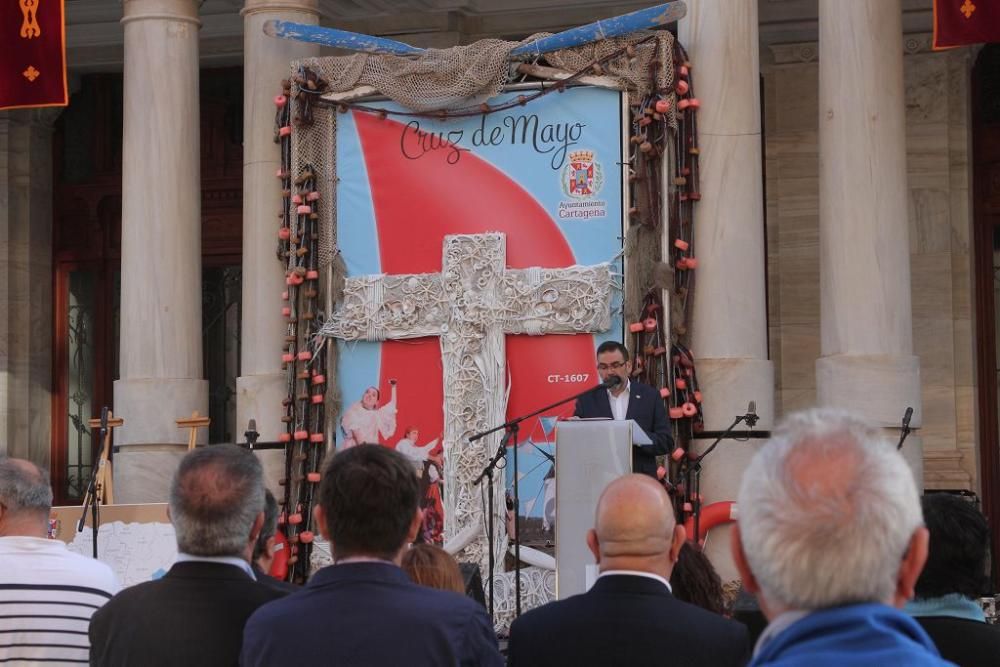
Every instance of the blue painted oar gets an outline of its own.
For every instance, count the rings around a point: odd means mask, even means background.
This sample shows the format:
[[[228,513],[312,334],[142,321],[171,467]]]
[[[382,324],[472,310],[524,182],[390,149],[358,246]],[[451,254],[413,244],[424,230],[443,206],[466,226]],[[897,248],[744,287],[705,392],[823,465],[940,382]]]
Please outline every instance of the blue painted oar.
[[[394,40],[331,28],[322,28],[317,26],[277,20],[270,20],[265,23],[263,29],[264,33],[273,37],[313,43],[359,52],[405,56],[417,55],[423,52],[422,49]]]
[[[686,5],[682,0],[671,2],[612,18],[601,20],[558,33],[515,48],[509,56],[513,59],[523,59],[562,49],[570,48],[607,38],[619,36],[646,29],[662,26],[679,20],[686,15]]]
[[[509,56],[513,59],[525,59],[553,51],[578,46],[601,39],[619,36],[646,29],[662,26],[679,20],[686,15],[686,4],[681,0],[667,3],[616,17],[601,20],[561,32],[515,48]],[[276,20],[265,22],[263,30],[269,36],[324,45],[359,52],[411,56],[423,53],[423,49],[394,40],[336,29]]]

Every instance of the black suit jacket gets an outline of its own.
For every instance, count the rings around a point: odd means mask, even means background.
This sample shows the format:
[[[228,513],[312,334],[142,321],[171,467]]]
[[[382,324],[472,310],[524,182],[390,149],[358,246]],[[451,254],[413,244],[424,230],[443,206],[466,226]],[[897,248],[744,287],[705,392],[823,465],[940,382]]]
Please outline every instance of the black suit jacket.
[[[263,584],[271,588],[290,594],[300,591],[302,587],[290,582],[274,578],[260,568],[254,563],[251,567],[258,582]]]
[[[124,589],[94,614],[90,624],[90,664],[98,666],[142,665],[148,667],[183,665],[187,667],[237,665],[245,622],[254,610],[266,602],[283,597],[284,593],[252,580],[245,572],[233,565],[192,561],[177,562],[163,578]]]
[[[673,448],[670,425],[664,405],[658,391],[649,386],[632,380],[629,387],[630,394],[626,418],[632,419],[643,429],[654,443],[643,447],[633,446],[632,468],[634,472],[655,476],[657,468],[655,456],[668,454]],[[613,418],[608,392],[603,389],[597,389],[577,399],[574,415],[583,418]]]
[[[724,667],[745,665],[751,655],[746,628],[740,624],[676,599],[661,582],[641,576],[613,575],[599,578],[590,591],[531,610],[515,620],[511,627],[508,649],[508,666],[543,665],[549,667],[587,665],[641,667],[647,665],[678,667]]]
[[[937,617],[919,617],[915,618],[935,643],[942,657],[961,667],[995,666],[1000,663],[1000,627],[972,620],[952,617],[939,616]]]

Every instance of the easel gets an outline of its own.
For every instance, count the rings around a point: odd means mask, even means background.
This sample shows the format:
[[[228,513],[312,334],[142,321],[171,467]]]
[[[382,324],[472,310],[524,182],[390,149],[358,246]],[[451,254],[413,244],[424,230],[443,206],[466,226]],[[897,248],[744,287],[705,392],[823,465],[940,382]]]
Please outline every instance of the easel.
[[[201,417],[197,410],[192,413],[191,417],[178,419],[176,421],[178,428],[189,428],[188,451],[192,450],[196,447],[197,439],[197,432],[198,428],[207,427],[210,425],[210,417]]]
[[[109,412],[104,432],[100,455],[96,464],[97,468],[94,486],[92,490],[100,504],[105,505],[114,504],[113,493],[113,480],[112,469],[109,459],[113,429],[120,427],[124,424],[123,418],[113,416],[113,413]],[[92,429],[104,428],[101,419],[89,419],[88,426]],[[89,495],[92,491],[88,489],[88,494],[82,503],[86,506],[91,499]]]

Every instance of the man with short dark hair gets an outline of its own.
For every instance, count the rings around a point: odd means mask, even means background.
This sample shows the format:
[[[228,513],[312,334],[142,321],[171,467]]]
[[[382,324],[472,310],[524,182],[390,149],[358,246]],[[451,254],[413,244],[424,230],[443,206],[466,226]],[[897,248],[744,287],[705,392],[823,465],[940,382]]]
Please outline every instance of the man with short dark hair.
[[[989,529],[984,516],[970,501],[949,493],[933,493],[923,496],[922,503],[925,524],[930,534],[928,560],[915,586],[916,597],[904,607],[904,611],[915,617],[934,642],[944,658],[964,667],[993,666],[1000,656],[1000,628],[987,624],[978,598],[986,591],[986,576]]]
[[[382,666],[415,665],[502,665],[490,620],[481,606],[457,593],[426,588],[412,583],[398,565],[403,551],[421,528],[421,514],[418,507],[418,482],[412,465],[402,454],[378,445],[362,444],[333,455],[323,470],[314,517],[321,532],[330,542],[335,563],[315,573],[301,593],[261,607],[246,625],[241,661],[244,666],[276,667],[315,664]]]
[[[674,448],[665,406],[658,390],[637,381],[630,380],[632,365],[627,348],[617,341],[606,341],[597,348],[597,371],[602,382],[606,382],[611,378],[617,378],[617,384],[605,390],[598,388],[577,399],[574,416],[582,418],[608,418],[616,420],[632,419],[642,428],[652,441],[652,445],[632,446],[632,472],[656,476],[657,468],[656,456],[667,454]]]
[[[137,665],[152,667],[163,665],[208,666],[237,664],[245,621],[258,606],[286,594],[256,581],[249,561],[264,519],[264,487],[262,466],[252,453],[234,445],[215,445],[193,450],[182,459],[171,484],[168,513],[177,535],[178,560],[163,578],[127,588],[95,614],[90,624],[91,664],[100,666]]]
[[[294,584],[274,577],[270,575],[275,549],[285,548],[284,544],[277,542],[277,522],[279,511],[277,500],[270,490],[265,490],[265,502],[264,519],[260,533],[255,544],[251,563],[255,577],[260,582],[284,592],[291,593],[296,592],[301,589]]]
[[[0,456],[0,611],[0,664],[83,663],[87,661],[89,647],[87,631],[91,615],[118,591],[118,582],[110,568],[100,561],[70,552],[62,541],[47,538],[52,497],[48,474],[30,461]]]
[[[528,611],[511,625],[508,665],[576,666],[581,665],[626,665],[634,667],[661,665],[683,665],[687,667],[741,667],[749,656],[749,643],[746,629],[742,625],[675,598],[669,580],[686,536],[683,526],[677,525],[669,496],[658,482],[640,474],[622,476],[609,484],[599,498],[594,526],[585,536],[601,572],[590,591]]]

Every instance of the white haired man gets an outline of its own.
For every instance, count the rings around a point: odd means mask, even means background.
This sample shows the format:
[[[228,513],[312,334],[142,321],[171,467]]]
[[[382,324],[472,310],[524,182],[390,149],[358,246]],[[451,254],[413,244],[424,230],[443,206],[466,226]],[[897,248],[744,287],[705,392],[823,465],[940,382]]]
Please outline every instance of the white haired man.
[[[0,610],[0,664],[86,663],[89,649],[87,633],[91,615],[119,590],[118,581],[109,567],[101,562],[69,551],[62,541],[47,538],[50,512],[53,497],[48,474],[30,461],[0,456]]]
[[[950,666],[940,657],[933,643],[917,623],[897,609],[911,597],[928,554],[928,531],[923,525],[919,498],[913,476],[900,454],[878,431],[845,411],[816,409],[790,415],[777,429],[745,471],[738,498],[740,517],[732,536],[734,557],[745,587],[756,595],[770,623],[757,644],[751,666],[808,665],[812,667],[865,665]]]

